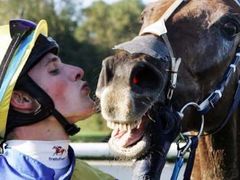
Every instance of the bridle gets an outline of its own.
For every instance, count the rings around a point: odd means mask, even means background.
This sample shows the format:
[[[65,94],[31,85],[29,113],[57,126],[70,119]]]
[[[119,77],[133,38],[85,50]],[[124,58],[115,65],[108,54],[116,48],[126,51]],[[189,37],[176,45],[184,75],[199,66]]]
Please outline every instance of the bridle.
[[[177,58],[175,57],[170,43],[168,39],[167,33],[167,29],[165,23],[167,20],[178,7],[188,0],[176,0],[166,11],[157,21],[143,29],[139,35],[143,35],[148,33],[153,34],[157,36],[161,36],[169,52],[171,60],[171,67],[170,74],[171,72],[170,84],[168,88],[167,98],[170,102],[174,91],[176,86],[178,71],[181,61],[181,58]],[[213,92],[209,95],[199,104],[192,102],[188,103],[178,112],[183,119],[184,115],[183,110],[190,106],[194,105],[194,106],[201,115],[206,115],[212,108],[213,110],[215,106],[219,101],[222,97],[225,87],[227,87],[231,78],[235,72],[240,60],[240,44],[238,49],[237,47],[234,59],[232,61],[225,72],[221,82],[217,85]],[[222,122],[218,128],[212,130],[207,134],[214,134],[220,131],[226,124],[239,103],[240,99],[240,85],[240,81],[239,79],[237,90],[236,88],[234,99],[227,116],[223,122]],[[239,6],[240,6],[240,0],[234,0]]]
[[[234,0],[239,6],[240,6],[240,0]]]

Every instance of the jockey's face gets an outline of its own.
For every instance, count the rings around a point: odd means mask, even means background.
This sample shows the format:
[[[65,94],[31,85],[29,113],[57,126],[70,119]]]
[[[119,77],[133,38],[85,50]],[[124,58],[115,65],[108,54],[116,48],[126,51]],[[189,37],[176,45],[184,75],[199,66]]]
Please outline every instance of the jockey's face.
[[[62,63],[60,58],[52,53],[47,53],[42,59],[39,63],[32,68],[29,72],[30,77],[51,97],[54,102],[56,109],[65,117],[72,122],[76,122],[77,120],[86,118],[91,115],[94,111],[94,102],[89,96],[90,91],[89,87],[86,82],[82,80],[84,73],[83,69],[78,67]]]

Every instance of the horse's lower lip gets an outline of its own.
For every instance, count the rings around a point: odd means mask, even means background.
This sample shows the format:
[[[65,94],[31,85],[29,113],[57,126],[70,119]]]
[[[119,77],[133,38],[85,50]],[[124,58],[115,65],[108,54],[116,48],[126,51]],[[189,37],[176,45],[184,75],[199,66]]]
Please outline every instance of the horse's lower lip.
[[[137,126],[135,128],[126,130],[127,129],[119,129],[117,128],[113,130],[112,134],[111,138],[112,137],[118,146],[123,147],[125,148],[133,145],[142,139],[143,135],[144,135],[145,127],[146,122],[143,120],[141,120]]]
[[[108,144],[109,142],[109,146],[112,151],[117,157],[124,158],[130,158],[130,159],[139,157],[146,152],[149,147],[149,138],[146,134],[134,144],[131,144],[133,145],[127,147],[123,147],[119,146],[115,139],[114,138],[110,138]]]

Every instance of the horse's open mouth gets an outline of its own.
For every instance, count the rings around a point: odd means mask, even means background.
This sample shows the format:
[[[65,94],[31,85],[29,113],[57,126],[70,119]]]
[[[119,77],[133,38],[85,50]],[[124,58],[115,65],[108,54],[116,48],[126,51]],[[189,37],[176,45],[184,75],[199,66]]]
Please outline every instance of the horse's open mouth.
[[[110,148],[119,156],[122,157],[131,158],[135,158],[139,156],[144,152],[145,152],[147,147],[148,147],[148,138],[146,135],[145,130],[148,123],[148,119],[144,116],[141,120],[135,121],[134,123],[128,124],[109,122],[107,124],[109,128],[113,129],[109,143]]]

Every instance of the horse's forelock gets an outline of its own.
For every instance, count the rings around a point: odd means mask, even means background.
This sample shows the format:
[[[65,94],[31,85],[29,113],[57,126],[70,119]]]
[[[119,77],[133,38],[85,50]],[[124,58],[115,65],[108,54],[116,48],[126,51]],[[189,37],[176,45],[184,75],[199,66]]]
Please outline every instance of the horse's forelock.
[[[179,11],[173,16],[172,21],[175,22],[179,21],[181,19],[187,18],[187,19],[203,17],[202,15],[204,15],[205,19],[204,18],[205,23],[204,24],[208,27],[209,27],[217,21],[223,16],[230,11],[230,7],[228,6],[226,6],[225,2],[222,0],[214,0],[210,1],[206,0],[190,0],[188,5],[183,6],[181,10]]]
[[[112,55],[112,59],[119,61],[124,61],[138,59],[143,59],[148,58],[148,56],[144,54],[140,53],[131,54],[126,51],[122,50],[119,50],[113,57]]]
[[[173,16],[171,20],[174,23],[183,19],[189,19],[205,17],[204,18],[205,23],[201,23],[205,25],[205,27],[209,27],[217,21],[224,15],[230,11],[230,6],[226,5],[227,0],[226,1],[222,0],[210,0],[212,1],[204,0],[188,0],[181,5],[181,10],[176,12]],[[148,5],[144,10],[142,14],[142,17],[146,18],[148,24],[144,23],[143,24],[142,29],[158,20],[166,11],[172,4],[175,0],[160,0],[162,1],[157,1]]]

